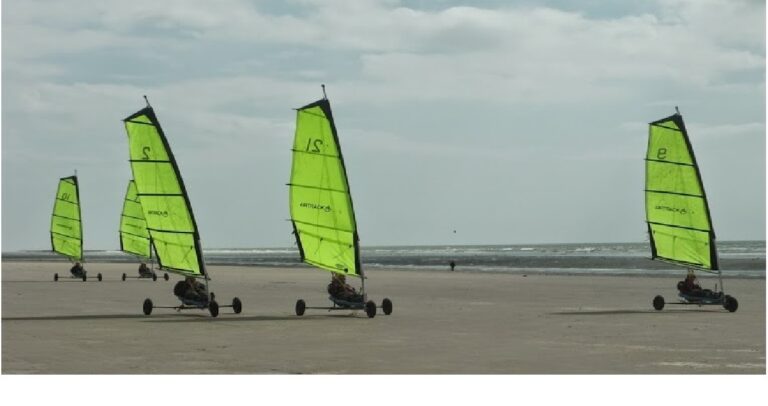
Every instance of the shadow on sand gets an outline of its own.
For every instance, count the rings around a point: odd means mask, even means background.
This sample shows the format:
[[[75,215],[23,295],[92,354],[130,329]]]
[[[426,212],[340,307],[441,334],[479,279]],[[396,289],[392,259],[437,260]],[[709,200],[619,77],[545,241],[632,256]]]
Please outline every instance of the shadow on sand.
[[[81,320],[119,319],[132,319],[145,318],[146,316],[139,314],[133,314],[129,315],[121,314],[105,314],[101,315],[70,315],[48,316],[39,316],[17,317],[3,317],[2,322],[11,321],[58,321]]]
[[[351,314],[339,315],[341,314],[325,315],[320,314],[316,315],[311,315],[297,316],[293,315],[271,316],[240,316],[232,314],[220,314],[218,318],[213,318],[205,312],[198,314],[189,314],[185,315],[179,314],[172,314],[162,315],[162,319],[151,319],[157,316],[146,316],[149,322],[172,323],[199,322],[243,322],[266,321],[291,321],[314,320],[318,320],[330,318],[358,318],[365,319],[368,317],[363,315],[362,317]]]
[[[90,315],[70,315],[48,316],[2,317],[2,322],[17,321],[61,321],[94,320],[127,319],[143,319],[148,322],[171,323],[198,322],[242,322],[265,321],[286,321],[315,320],[329,318],[359,318],[364,319],[368,317],[351,314],[339,315],[341,314],[325,315],[305,315],[300,317],[293,315],[269,316],[246,316],[244,317],[232,314],[221,314],[216,318],[211,317],[207,312],[202,312],[194,314],[175,313],[159,314],[148,316],[141,314],[112,314]]]
[[[721,313],[722,311],[711,309],[672,309],[660,311],[652,310],[578,310],[547,313],[551,315],[564,315],[568,316],[575,315],[619,315],[642,314],[673,314],[697,312],[714,313]]]

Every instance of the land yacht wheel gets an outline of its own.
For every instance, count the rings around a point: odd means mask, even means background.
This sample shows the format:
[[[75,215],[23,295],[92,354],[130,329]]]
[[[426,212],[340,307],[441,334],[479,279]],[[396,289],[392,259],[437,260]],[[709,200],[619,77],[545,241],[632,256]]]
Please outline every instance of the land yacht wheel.
[[[657,295],[653,300],[653,306],[655,310],[659,311],[663,309],[665,304],[665,300],[664,299],[661,295]]]
[[[391,314],[393,309],[393,305],[390,299],[388,298],[384,298],[382,302],[382,308],[385,315],[389,315]]]
[[[82,281],[85,282],[87,279],[86,273],[83,273],[82,277]]]
[[[730,312],[735,312],[738,308],[738,301],[733,297],[729,295],[726,295],[724,300],[723,307]]]
[[[147,298],[143,303],[143,311],[145,315],[150,315],[153,309],[153,302],[150,300],[152,299]]]
[[[122,276],[122,281],[126,281],[127,276],[126,273],[123,273]]]
[[[242,310],[242,303],[240,299],[236,297],[234,297],[232,303],[232,307],[235,314],[240,314]]]
[[[154,272],[152,275],[152,280],[155,281],[157,280],[157,276]]]
[[[165,281],[168,281],[169,280],[169,276],[168,273],[164,273],[164,277]]]
[[[295,312],[297,316],[301,316],[305,313],[306,305],[305,301],[301,299],[298,299],[296,303],[295,308]]]
[[[58,281],[59,277],[58,278],[58,273],[55,273],[54,276],[54,280],[55,282]]]
[[[102,281],[102,274],[100,273],[98,273],[97,276],[98,281]]]
[[[376,313],[376,306],[374,302],[372,301],[367,301],[365,305],[365,311],[368,317],[371,318],[375,317]]]
[[[208,306],[209,307],[209,311],[212,317],[217,317],[219,313],[219,306],[217,302],[213,300],[211,300]]]

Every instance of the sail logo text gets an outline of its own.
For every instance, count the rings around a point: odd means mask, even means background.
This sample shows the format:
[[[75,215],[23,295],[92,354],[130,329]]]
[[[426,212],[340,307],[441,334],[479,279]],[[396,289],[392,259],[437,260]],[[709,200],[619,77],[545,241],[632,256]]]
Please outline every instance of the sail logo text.
[[[321,210],[326,212],[330,212],[332,208],[328,205],[321,205],[313,203],[308,203],[302,202],[301,204],[300,202],[300,207],[304,208],[308,208],[312,209]]]
[[[169,213],[166,211],[150,210],[149,209],[148,214],[152,215],[156,215],[164,217],[168,217]]]
[[[688,213],[688,210],[685,208],[678,208],[666,206],[657,205],[656,207],[655,205],[655,209],[660,210],[675,212],[683,215]]]

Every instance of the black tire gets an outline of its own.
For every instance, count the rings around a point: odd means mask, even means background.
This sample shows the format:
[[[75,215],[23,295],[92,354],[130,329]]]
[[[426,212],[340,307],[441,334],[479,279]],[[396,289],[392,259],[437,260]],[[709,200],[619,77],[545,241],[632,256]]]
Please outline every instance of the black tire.
[[[306,305],[305,301],[301,299],[298,299],[296,303],[295,308],[295,312],[297,316],[301,316],[305,313]]]
[[[388,298],[384,298],[382,302],[382,308],[385,315],[389,315],[391,314],[393,309],[393,305],[390,299]]]
[[[87,278],[87,276],[85,272],[84,272],[82,276],[82,281],[85,282],[86,282]]]
[[[733,297],[729,295],[726,295],[724,300],[723,307],[730,312],[735,312],[738,308],[739,305],[737,300]]]
[[[57,282],[59,278],[58,275],[58,273],[55,273],[54,276],[54,281]]]
[[[365,311],[368,317],[371,318],[375,317],[376,313],[376,306],[374,302],[373,301],[369,301],[365,303]]]
[[[655,310],[660,311],[664,308],[665,304],[664,298],[660,295],[657,295],[653,300],[653,306]]]
[[[157,281],[157,277],[156,273],[153,273],[152,275],[152,279],[153,281]]]
[[[240,299],[236,297],[234,297],[232,303],[232,307],[235,314],[240,314],[242,310],[242,303]]]
[[[151,299],[147,298],[143,303],[143,313],[148,316],[149,315],[152,313],[153,307],[153,301],[152,303]]]
[[[123,273],[122,276],[122,281],[126,281],[127,276],[126,273]]]
[[[164,273],[164,277],[165,281],[168,281],[169,279],[169,275],[166,273]]]
[[[218,303],[214,300],[211,300],[208,306],[209,310],[210,313],[212,317],[217,317],[219,313],[219,307]]]
[[[98,281],[102,281],[102,274],[100,273],[98,273],[97,276]]]

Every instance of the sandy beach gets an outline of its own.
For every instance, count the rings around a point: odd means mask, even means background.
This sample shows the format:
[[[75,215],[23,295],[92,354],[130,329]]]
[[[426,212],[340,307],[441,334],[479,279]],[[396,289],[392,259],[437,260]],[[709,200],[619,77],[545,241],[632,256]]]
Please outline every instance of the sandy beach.
[[[151,316],[144,316],[140,307],[147,296],[157,305],[177,305],[171,291],[179,276],[171,274],[171,281],[120,280],[122,273],[136,275],[136,263],[88,263],[89,276],[101,272],[105,280],[82,282],[67,278],[54,284],[52,274],[68,275],[68,262],[2,262],[2,374],[156,374],[199,373],[224,374],[456,374],[766,374],[765,279],[725,279],[727,291],[740,301],[738,312],[730,313],[717,306],[669,306],[659,313],[650,304],[656,293],[674,301],[676,278],[660,277],[578,276],[389,270],[371,270],[366,285],[370,298],[378,303],[386,296],[394,302],[393,315],[368,319],[363,312],[310,310],[302,317],[294,316],[294,302],[301,297],[311,306],[329,305],[325,292],[329,274],[305,267],[281,268],[210,266],[211,286],[220,304],[229,303],[234,295],[243,301],[243,314],[235,315],[226,307],[215,320],[202,310],[177,311],[156,308]],[[706,277],[703,282],[709,286],[715,281]]]

